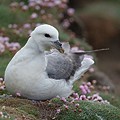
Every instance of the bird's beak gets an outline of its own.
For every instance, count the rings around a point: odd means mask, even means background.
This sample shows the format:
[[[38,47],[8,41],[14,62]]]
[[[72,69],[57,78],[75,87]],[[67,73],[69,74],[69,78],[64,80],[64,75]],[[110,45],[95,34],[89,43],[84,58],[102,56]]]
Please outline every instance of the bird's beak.
[[[59,40],[57,40],[53,42],[55,48],[57,49],[62,53],[64,53],[64,51],[62,47],[62,45]]]

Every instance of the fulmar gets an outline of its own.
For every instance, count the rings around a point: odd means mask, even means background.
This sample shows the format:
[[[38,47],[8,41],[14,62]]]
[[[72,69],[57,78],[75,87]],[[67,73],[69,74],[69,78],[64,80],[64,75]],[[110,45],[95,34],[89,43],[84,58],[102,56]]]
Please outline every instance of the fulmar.
[[[37,100],[45,100],[50,99],[57,96],[62,97],[67,97],[72,94],[73,83],[81,77],[90,67],[94,62],[91,58],[85,57],[84,56],[84,52],[75,53],[77,52],[71,52],[68,50],[64,50],[67,52],[62,53],[63,47],[59,40],[59,35],[58,30],[54,27],[50,25],[46,24],[44,24],[37,27],[31,32],[30,37],[24,47],[22,48],[17,52],[9,63],[5,71],[5,84],[7,89],[11,94],[15,95],[16,93],[20,93],[21,96],[28,99]],[[46,52],[46,49],[51,46],[55,47],[57,50]]]

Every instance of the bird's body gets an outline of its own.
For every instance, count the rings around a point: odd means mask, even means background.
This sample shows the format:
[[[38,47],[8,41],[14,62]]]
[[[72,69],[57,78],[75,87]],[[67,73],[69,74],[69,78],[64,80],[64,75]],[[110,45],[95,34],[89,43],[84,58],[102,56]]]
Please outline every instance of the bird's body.
[[[30,99],[39,100],[43,100],[50,99],[57,96],[63,97],[67,97],[72,93],[72,89],[74,81],[81,77],[86,70],[94,63],[92,59],[88,58],[82,58],[82,59],[77,55],[78,57],[74,59],[74,55],[72,54],[64,54],[57,52],[52,52],[48,54],[45,53],[45,47],[47,43],[46,41],[44,44],[42,37],[41,39],[35,38],[36,34],[37,33],[39,29],[32,31],[35,32],[31,36],[26,44],[22,49],[18,51],[8,65],[5,72],[5,83],[8,90],[13,94],[19,93],[24,97]],[[56,32],[51,36],[53,36],[53,39],[55,33],[56,38],[55,39],[59,39],[57,34],[56,36],[57,32],[53,30],[56,29],[49,25],[43,25],[43,30],[44,26],[50,28],[48,29],[52,29],[53,32]],[[46,32],[43,33],[49,32],[44,30]],[[48,45],[51,44],[50,42]]]

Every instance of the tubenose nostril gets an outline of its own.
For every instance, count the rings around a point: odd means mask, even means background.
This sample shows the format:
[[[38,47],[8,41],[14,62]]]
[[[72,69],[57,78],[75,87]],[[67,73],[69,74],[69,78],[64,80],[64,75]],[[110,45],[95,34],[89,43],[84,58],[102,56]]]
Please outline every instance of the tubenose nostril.
[[[61,47],[62,45],[59,40],[58,40],[54,42],[55,44]]]

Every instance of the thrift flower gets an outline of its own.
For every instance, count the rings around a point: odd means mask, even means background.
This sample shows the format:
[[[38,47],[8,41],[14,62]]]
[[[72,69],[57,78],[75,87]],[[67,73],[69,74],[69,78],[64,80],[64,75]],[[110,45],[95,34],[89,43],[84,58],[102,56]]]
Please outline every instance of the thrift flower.
[[[33,14],[29,17],[32,19],[36,19],[38,16],[38,14],[36,13],[31,13]]]
[[[69,109],[68,105],[66,105],[64,104],[65,109],[69,110],[67,109]]]
[[[67,10],[67,14],[70,16],[74,15],[75,11],[76,10],[72,8],[68,8]]]
[[[66,98],[62,97],[61,100],[61,101],[66,102],[67,102]]]
[[[61,109],[57,109],[57,113],[58,115],[61,111]]]
[[[18,92],[17,91],[16,96],[20,97],[22,95]]]

